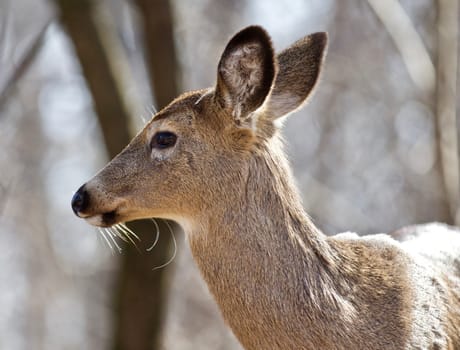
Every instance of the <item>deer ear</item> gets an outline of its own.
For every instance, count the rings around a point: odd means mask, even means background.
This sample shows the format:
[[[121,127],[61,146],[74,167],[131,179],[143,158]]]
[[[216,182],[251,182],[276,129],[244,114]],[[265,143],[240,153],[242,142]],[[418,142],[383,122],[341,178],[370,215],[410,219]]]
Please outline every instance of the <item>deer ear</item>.
[[[227,45],[223,53],[218,66],[218,71],[217,84],[215,94],[216,100],[221,107],[230,112],[237,121],[242,121],[248,118],[249,114],[262,105],[269,93],[276,73],[274,52],[272,47],[270,38],[264,29],[258,26],[250,26],[237,33],[230,41]]]
[[[328,38],[326,32],[319,32],[307,36],[297,41],[291,46],[278,54],[277,58],[278,62],[278,71],[272,91],[266,103],[264,117],[273,120],[286,115],[296,110],[304,104],[318,81],[326,52]]]

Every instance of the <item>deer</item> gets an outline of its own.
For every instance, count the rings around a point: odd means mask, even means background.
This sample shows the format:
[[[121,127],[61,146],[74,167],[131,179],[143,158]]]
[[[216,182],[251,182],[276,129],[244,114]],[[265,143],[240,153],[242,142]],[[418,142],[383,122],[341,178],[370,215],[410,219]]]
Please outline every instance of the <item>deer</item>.
[[[303,209],[283,147],[280,130],[286,116],[304,106],[318,83],[327,49],[328,37],[326,32],[311,33],[275,55],[270,36],[261,26],[249,26],[233,36],[225,47],[217,67],[217,80],[214,87],[182,94],[155,115],[120,153],[74,194],[71,205],[77,216],[98,227],[108,227],[141,218],[163,218],[176,221],[184,230],[195,261],[227,324],[245,349],[383,349],[460,349],[460,233],[458,228],[437,222],[406,227],[392,233],[360,236],[354,233],[327,235],[319,230]]]

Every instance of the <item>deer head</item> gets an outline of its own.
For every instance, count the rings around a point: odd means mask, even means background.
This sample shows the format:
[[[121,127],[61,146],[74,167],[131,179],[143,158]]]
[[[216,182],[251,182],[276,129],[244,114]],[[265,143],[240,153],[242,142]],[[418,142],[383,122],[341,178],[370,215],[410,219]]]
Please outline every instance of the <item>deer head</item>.
[[[261,27],[251,26],[237,33],[228,43],[218,63],[216,87],[183,94],[154,116],[128,146],[89,181],[78,190],[72,200],[72,207],[76,215],[87,220],[91,224],[104,227],[136,219],[157,217],[175,220],[184,227],[193,225],[203,212],[214,210],[216,206],[227,207],[232,205],[244,191],[244,184],[248,169],[248,161],[263,148],[277,134],[277,119],[290,113],[303,105],[318,80],[327,42],[326,33],[315,33],[300,40],[275,57],[269,35]]]

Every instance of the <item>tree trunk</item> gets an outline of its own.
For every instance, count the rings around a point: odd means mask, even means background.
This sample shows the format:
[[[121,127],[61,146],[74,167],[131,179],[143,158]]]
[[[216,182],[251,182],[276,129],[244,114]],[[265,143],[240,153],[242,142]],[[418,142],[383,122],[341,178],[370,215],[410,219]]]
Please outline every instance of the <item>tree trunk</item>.
[[[148,252],[147,250],[154,240],[156,230],[154,224],[148,221],[139,221],[129,225],[141,239],[137,250],[131,246],[125,247],[117,280],[115,295],[115,304],[116,316],[114,323],[113,349],[159,349],[160,343],[161,327],[165,310],[167,291],[167,273],[169,268],[153,269],[167,262],[172,254],[168,224],[160,223],[160,238],[155,248]],[[104,49],[103,38],[94,19],[93,6],[95,2],[88,0],[55,0],[61,12],[61,20],[73,42],[91,93],[109,155],[113,158],[129,141],[129,115],[123,103],[123,95],[116,83],[114,72],[110,68],[110,57]],[[157,104],[162,107],[177,94],[175,70],[177,68],[173,43],[172,22],[168,1],[145,1],[141,8],[142,14],[147,20],[145,25],[150,59],[149,63]]]
[[[154,91],[154,97],[158,110],[164,107],[178,95],[177,78],[178,68],[177,57],[174,43],[173,20],[170,3],[168,0],[153,1],[149,0],[135,0],[140,12],[143,21],[143,25],[145,49],[151,84]]]
[[[456,90],[457,84],[458,36],[458,11],[459,7],[458,0],[438,0],[438,31],[437,94],[437,123],[443,178],[449,205],[451,220],[450,224],[460,225],[459,197],[460,193],[459,172],[458,141],[457,137],[458,133],[456,112],[457,94]]]

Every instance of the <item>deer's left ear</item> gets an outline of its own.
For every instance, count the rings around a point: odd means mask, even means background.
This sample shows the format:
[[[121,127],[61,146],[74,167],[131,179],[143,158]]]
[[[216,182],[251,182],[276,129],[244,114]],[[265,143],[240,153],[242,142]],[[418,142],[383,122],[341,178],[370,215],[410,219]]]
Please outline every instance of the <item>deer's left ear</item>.
[[[328,37],[326,32],[319,32],[307,36],[299,40],[277,55],[278,72],[269,98],[268,98],[264,107],[264,118],[272,121],[288,114],[303,106],[314,89],[317,84],[323,64],[327,49]]]
[[[258,26],[251,26],[244,29],[235,35],[226,46],[219,63],[218,68],[217,84],[215,94],[216,100],[219,105],[230,112],[237,121],[244,121],[254,111],[262,105],[269,93],[276,74],[276,68],[275,57],[270,38],[264,29]]]

